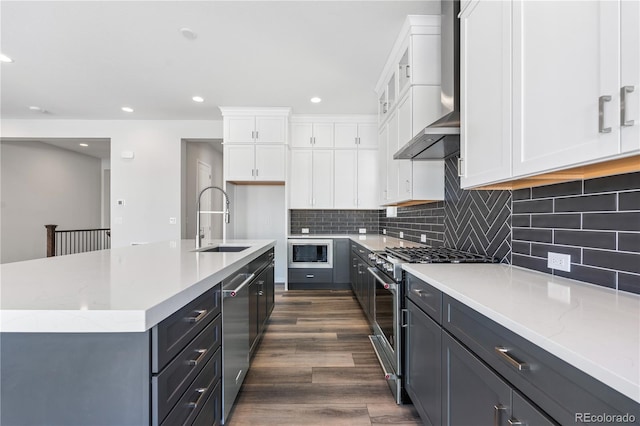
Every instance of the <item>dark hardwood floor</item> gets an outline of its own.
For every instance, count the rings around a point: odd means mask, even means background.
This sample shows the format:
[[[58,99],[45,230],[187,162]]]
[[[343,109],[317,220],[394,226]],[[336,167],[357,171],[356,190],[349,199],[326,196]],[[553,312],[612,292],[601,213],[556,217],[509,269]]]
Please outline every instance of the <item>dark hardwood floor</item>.
[[[267,329],[242,388],[228,424],[232,426],[253,425],[416,425],[422,424],[412,405],[399,406],[395,404],[367,336],[370,332],[366,319],[351,291],[311,290],[276,292],[276,304]]]

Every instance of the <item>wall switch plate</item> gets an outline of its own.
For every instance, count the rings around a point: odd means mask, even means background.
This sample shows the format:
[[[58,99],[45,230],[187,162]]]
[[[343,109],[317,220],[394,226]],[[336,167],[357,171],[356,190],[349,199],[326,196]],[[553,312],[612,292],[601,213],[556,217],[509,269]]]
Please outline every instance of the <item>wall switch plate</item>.
[[[561,270],[563,271],[570,272],[571,268],[571,256],[567,254],[563,254],[551,252],[548,252],[548,268]]]
[[[404,236],[404,234],[401,230],[399,233],[399,238],[403,238]]]
[[[175,224],[177,223],[177,219],[174,217],[170,217],[169,220],[169,224]]]
[[[383,235],[386,235],[387,234],[387,230],[385,229],[382,230]]]
[[[421,234],[420,239],[420,240],[422,243],[426,243],[426,234]]]
[[[123,199],[118,199],[116,202],[117,205],[120,206],[125,206],[125,200]]]
[[[302,228],[301,231],[302,234],[309,234],[309,228]]]
[[[366,228],[359,228],[359,233],[362,234],[366,234]]]

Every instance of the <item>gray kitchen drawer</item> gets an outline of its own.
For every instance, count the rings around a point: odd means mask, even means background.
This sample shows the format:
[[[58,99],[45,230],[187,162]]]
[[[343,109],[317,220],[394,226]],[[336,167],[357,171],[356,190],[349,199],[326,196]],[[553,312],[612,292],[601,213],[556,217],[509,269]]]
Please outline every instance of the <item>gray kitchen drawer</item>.
[[[192,426],[220,426],[222,417],[221,413],[222,405],[222,383],[221,381],[216,384],[212,393],[204,404],[202,409],[192,424]]]
[[[306,283],[310,284],[317,283],[332,283],[333,277],[333,270],[330,268],[310,268],[298,269],[290,268],[288,271],[289,283]]]
[[[614,415],[624,415],[628,413],[635,416],[635,424],[640,424],[640,405],[599,381],[477,312],[447,295],[443,295],[444,316],[443,327],[544,411],[561,424],[576,424],[576,413],[596,413]]]
[[[219,348],[181,397],[176,405],[161,424],[163,426],[191,425],[199,414],[202,409],[211,409],[211,407],[207,407],[205,403],[214,392],[216,387],[220,383],[222,368],[222,349]]]
[[[406,276],[406,295],[411,300],[433,319],[439,324],[442,324],[442,292],[429,284],[419,279],[412,275],[407,273]]]
[[[152,373],[158,373],[172,359],[181,352],[188,343],[214,318],[221,312],[220,284],[215,286],[152,328]]]
[[[220,346],[222,337],[222,316],[218,315],[205,329],[188,344],[186,348],[167,365],[160,374],[152,377],[152,391],[153,397],[152,416],[155,424],[161,423],[199,372]]]

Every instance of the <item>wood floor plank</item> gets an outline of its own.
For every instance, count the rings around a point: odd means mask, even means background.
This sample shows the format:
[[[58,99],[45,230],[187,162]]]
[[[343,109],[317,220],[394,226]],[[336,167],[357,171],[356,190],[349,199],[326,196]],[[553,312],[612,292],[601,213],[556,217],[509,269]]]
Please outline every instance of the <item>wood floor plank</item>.
[[[421,424],[413,406],[399,406],[395,404],[369,340],[371,328],[351,291],[310,290],[284,291],[279,288],[276,292],[276,304],[264,336],[258,348],[227,425],[233,426],[256,425],[390,425],[412,425]]]

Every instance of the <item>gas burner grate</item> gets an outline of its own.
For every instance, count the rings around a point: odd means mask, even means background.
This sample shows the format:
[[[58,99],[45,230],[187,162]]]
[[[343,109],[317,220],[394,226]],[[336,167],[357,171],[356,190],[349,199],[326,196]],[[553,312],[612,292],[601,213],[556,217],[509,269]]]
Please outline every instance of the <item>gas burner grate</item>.
[[[455,249],[443,247],[393,247],[384,249],[388,255],[410,263],[498,263],[498,259],[484,255],[477,254]]]

